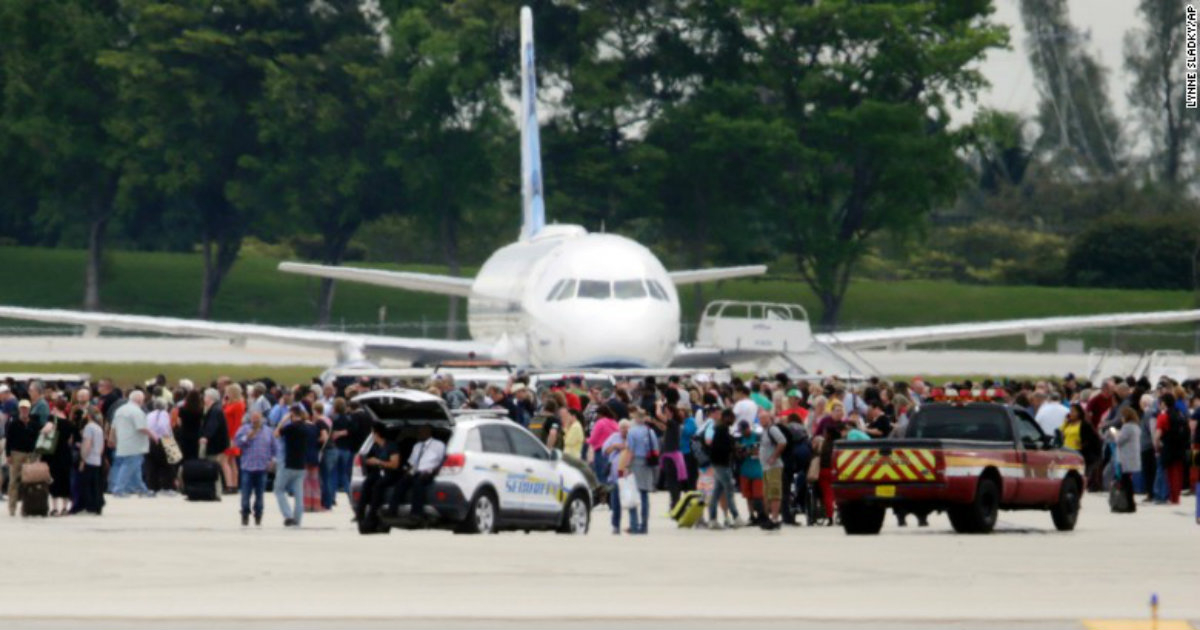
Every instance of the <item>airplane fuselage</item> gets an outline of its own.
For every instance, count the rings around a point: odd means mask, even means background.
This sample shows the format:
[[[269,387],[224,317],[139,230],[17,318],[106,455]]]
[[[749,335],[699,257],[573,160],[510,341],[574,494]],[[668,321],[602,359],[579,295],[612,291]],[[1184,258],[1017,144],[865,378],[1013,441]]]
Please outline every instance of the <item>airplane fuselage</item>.
[[[680,337],[680,309],[677,291],[662,263],[645,247],[630,239],[614,234],[589,234],[580,226],[550,225],[536,235],[501,248],[487,260],[476,277],[468,303],[468,323],[472,339],[495,344],[495,355],[516,364],[533,366],[624,367],[664,366],[670,363]]]

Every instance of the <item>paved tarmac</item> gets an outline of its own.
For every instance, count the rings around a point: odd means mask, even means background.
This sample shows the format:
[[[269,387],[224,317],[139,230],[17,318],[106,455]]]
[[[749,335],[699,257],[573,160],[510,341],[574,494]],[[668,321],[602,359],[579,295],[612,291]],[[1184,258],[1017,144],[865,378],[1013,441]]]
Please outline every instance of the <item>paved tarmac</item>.
[[[944,516],[933,515],[931,528],[897,528],[891,519],[879,537],[846,537],[839,528],[787,528],[780,532],[679,530],[665,517],[665,495],[657,494],[649,536],[612,536],[607,509],[596,510],[588,537],[515,533],[473,537],[432,530],[360,537],[343,505],[328,513],[306,515],[302,530],[285,530],[272,499],[262,528],[241,528],[232,496],[219,503],[188,503],[180,498],[110,499],[104,516],[33,519],[1,517],[0,628],[191,628],[464,627],[677,628],[782,627],[895,628],[1082,628],[1084,618],[1148,618],[1150,594],[1159,593],[1163,619],[1200,619],[1200,534],[1188,496],[1183,506],[1144,506],[1134,515],[1110,515],[1103,495],[1087,496],[1077,532],[1057,533],[1045,512],[1005,512],[995,535],[956,536]]]

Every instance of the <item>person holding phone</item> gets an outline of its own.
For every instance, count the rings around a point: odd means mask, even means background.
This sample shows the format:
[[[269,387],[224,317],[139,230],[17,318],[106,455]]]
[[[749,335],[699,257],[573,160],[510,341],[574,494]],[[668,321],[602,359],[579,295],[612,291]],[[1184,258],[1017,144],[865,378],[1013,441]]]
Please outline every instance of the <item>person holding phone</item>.
[[[310,440],[315,441],[316,427],[307,422],[307,413],[302,405],[294,404],[276,429],[274,435],[276,439],[282,440],[284,447],[284,458],[283,467],[277,470],[274,492],[284,519],[284,527],[300,527],[304,511],[304,493],[305,461]],[[293,496],[294,508],[288,505],[287,498],[289,493]]]

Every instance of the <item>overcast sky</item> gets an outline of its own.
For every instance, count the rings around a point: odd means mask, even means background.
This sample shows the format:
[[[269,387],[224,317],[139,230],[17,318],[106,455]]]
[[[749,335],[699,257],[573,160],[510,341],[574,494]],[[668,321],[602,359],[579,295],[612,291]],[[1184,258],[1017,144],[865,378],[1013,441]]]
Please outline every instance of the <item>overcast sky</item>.
[[[1039,97],[1029,61],[1029,41],[1020,19],[1019,0],[994,0],[996,7],[994,21],[1011,26],[1011,50],[991,51],[981,67],[992,86],[980,95],[978,104],[966,107],[955,118],[961,121],[968,120],[978,105],[997,109],[1033,114],[1036,110]],[[1123,68],[1123,43],[1125,34],[1130,27],[1140,27],[1136,0],[1069,0],[1070,20],[1077,29],[1091,34],[1085,46],[1108,71],[1108,88],[1109,96],[1119,120],[1127,120],[1128,109],[1126,95],[1130,80]]]

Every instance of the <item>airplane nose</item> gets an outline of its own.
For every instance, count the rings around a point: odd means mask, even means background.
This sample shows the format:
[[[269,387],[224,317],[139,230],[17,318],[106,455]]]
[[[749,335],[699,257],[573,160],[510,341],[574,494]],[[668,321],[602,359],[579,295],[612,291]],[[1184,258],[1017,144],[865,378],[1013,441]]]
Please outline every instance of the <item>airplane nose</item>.
[[[589,334],[592,355],[600,362],[636,364],[646,366],[659,366],[668,361],[678,339],[678,326],[677,321],[663,314],[630,308],[626,312],[607,314]]]

